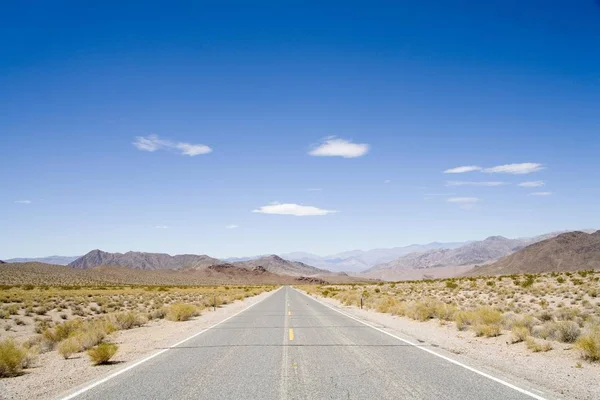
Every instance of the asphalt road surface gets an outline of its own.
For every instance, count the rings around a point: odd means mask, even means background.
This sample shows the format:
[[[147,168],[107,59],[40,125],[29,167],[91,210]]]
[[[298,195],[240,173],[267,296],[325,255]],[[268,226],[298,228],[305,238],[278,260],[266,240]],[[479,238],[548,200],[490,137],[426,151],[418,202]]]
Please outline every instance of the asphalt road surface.
[[[330,399],[522,399],[543,398],[539,393],[514,387],[499,375],[490,378],[386,334],[340,313],[289,287],[284,287],[250,308],[194,338],[91,388],[82,388],[74,398],[81,399]]]

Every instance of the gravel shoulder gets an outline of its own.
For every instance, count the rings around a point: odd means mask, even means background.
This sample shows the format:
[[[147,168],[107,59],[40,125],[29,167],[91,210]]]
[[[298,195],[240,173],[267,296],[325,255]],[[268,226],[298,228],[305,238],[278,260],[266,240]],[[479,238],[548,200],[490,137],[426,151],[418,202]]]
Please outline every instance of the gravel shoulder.
[[[454,354],[456,359],[462,359],[473,365],[481,366],[491,371],[495,370],[517,381],[525,381],[565,399],[576,399],[585,400],[600,399],[600,385],[597,380],[600,375],[600,363],[592,363],[581,360],[577,353],[571,350],[572,345],[563,343],[553,343],[554,347],[551,351],[543,353],[533,353],[527,349],[524,343],[510,344],[510,334],[506,332],[496,338],[485,338],[475,337],[474,333],[469,331],[458,331],[452,322],[442,325],[436,320],[422,322],[369,310],[363,310],[354,306],[345,306],[335,299],[309,295],[348,314],[392,333],[412,339],[413,342],[440,348]]]
[[[78,354],[66,360],[55,351],[38,355],[33,367],[26,369],[23,375],[12,378],[0,379],[0,399],[5,400],[43,399],[56,398],[79,386],[114,372],[118,369],[123,368],[159,350],[170,346],[239,312],[271,295],[271,291],[223,306],[214,311],[208,309],[203,311],[201,316],[185,322],[175,322],[164,320],[152,321],[141,327],[117,332],[109,336],[109,340],[119,345],[119,350],[115,356],[113,364],[100,366],[92,366],[87,355],[83,353]]]

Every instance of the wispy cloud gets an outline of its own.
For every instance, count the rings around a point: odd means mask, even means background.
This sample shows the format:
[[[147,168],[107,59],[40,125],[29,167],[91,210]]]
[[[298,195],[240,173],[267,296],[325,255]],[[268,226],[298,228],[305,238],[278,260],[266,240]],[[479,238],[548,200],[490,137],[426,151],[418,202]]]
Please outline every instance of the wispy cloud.
[[[461,209],[466,210],[470,210],[474,208],[475,206],[480,200],[479,198],[471,197],[453,197],[447,199],[447,202],[459,204]]]
[[[539,171],[545,168],[541,164],[537,163],[517,163],[515,164],[507,164],[483,169],[483,172],[488,173],[503,173],[520,175],[521,174],[527,174]]]
[[[212,149],[208,146],[201,144],[193,144],[182,142],[175,142],[168,140],[160,139],[158,135],[151,135],[144,137],[136,137],[133,144],[138,150],[152,152],[159,150],[167,150],[176,152],[182,155],[193,156],[211,153]]]
[[[526,181],[528,182],[523,182],[518,184],[519,187],[525,187],[529,188],[534,187],[541,187],[545,185],[545,182],[543,181]]]
[[[168,226],[164,225],[159,225],[155,226],[155,229],[168,229]]]
[[[447,181],[445,185],[449,187],[460,186],[477,186],[490,187],[506,185],[508,183],[504,182],[493,181],[491,182],[463,181]]]
[[[19,204],[30,204],[33,202],[30,200],[17,200],[15,201],[14,202],[14,203]]]
[[[352,143],[351,141],[334,137],[328,137],[320,144],[307,153],[312,156],[334,156],[346,158],[356,158],[365,155],[369,150],[369,144],[364,144]]]
[[[529,194],[531,196],[551,196],[552,194],[552,192],[534,192]]]
[[[447,202],[454,203],[469,203],[471,204],[479,202],[480,199],[479,198],[471,197],[453,197],[447,199]]]
[[[305,190],[312,192],[321,191],[322,191],[322,188],[309,188]]]
[[[449,174],[467,173],[468,172],[478,171],[482,169],[481,167],[472,165],[470,166],[461,166],[445,170],[444,173]]]
[[[255,213],[268,214],[284,215],[305,216],[318,216],[325,215],[338,212],[334,210],[329,210],[317,208],[318,207],[300,205],[292,203],[280,204],[282,203],[273,203],[266,206],[259,207],[261,208],[252,211]]]
[[[224,228],[229,229],[234,229],[239,228],[239,225],[233,224],[229,224],[231,225],[228,225]]]
[[[385,184],[388,184],[392,182],[391,180],[387,179],[386,181],[385,179],[383,183]]]

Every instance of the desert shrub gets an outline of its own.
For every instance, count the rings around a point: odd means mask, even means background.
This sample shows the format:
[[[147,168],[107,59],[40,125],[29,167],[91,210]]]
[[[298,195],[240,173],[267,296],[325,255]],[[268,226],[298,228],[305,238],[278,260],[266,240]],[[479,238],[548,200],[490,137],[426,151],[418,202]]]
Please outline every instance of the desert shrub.
[[[411,304],[407,310],[406,315],[413,319],[420,321],[425,321],[435,317],[435,314],[437,305],[436,301],[429,299],[424,299],[426,300],[417,301]]]
[[[556,323],[556,328],[553,334],[555,339],[561,342],[568,343],[572,343],[576,341],[580,334],[581,330],[578,325],[578,324],[572,321],[560,321]]]
[[[458,288],[458,284],[453,281],[449,281],[451,280],[445,282],[445,284],[446,288],[453,289],[454,289]]]
[[[123,312],[115,314],[111,316],[110,320],[118,330],[125,330],[140,326],[144,324],[145,322],[141,316],[131,311],[127,312]]]
[[[114,356],[118,349],[117,345],[110,343],[102,343],[88,350],[88,354],[90,357],[94,365],[98,365],[105,364]]]
[[[166,311],[164,308],[160,308],[150,312],[148,315],[148,319],[152,320],[157,319],[164,319],[166,315]]]
[[[58,347],[58,351],[60,355],[67,359],[73,354],[79,352],[81,349],[81,344],[77,337],[71,337],[66,339],[59,343]]]
[[[456,326],[458,330],[463,330],[474,323],[476,319],[476,316],[474,312],[468,311],[456,311],[454,318],[455,323],[456,321]]]
[[[48,328],[44,330],[42,334],[44,338],[51,346],[67,338],[81,327],[82,321],[80,320],[72,320],[57,325],[53,328]]]
[[[501,330],[499,325],[485,324],[476,324],[473,329],[477,337],[478,336],[493,337],[498,336],[501,334]]]
[[[540,343],[536,342],[534,338],[530,336],[531,337],[527,337],[525,341],[526,343],[527,348],[533,352],[546,352],[552,349],[552,345],[549,343]]]
[[[524,326],[515,326],[512,330],[512,343],[517,343],[525,341],[529,336],[530,332],[528,328]]]
[[[458,311],[455,305],[451,304],[441,303],[442,302],[435,304],[435,316],[439,319],[445,321],[450,321],[454,320],[455,313]]]
[[[387,296],[380,301],[379,301],[375,308],[378,312],[384,313],[388,313],[397,306],[398,302],[397,301],[394,297],[390,296]]]
[[[72,339],[76,340],[80,347],[77,351],[85,350],[89,349],[102,342],[108,333],[103,325],[98,323],[90,326],[86,329],[80,332],[74,337]]]
[[[600,329],[593,329],[580,336],[575,345],[579,350],[584,358],[593,361],[600,361]]]
[[[15,343],[13,339],[10,338],[0,341],[0,377],[9,377],[19,375],[27,361],[27,351]]]
[[[481,307],[475,311],[476,317],[478,322],[482,324],[500,324],[502,320],[502,314],[497,310],[493,308],[489,307]]]
[[[175,303],[167,308],[166,319],[173,321],[186,321],[195,316],[199,315],[197,307],[191,304],[183,303]]]

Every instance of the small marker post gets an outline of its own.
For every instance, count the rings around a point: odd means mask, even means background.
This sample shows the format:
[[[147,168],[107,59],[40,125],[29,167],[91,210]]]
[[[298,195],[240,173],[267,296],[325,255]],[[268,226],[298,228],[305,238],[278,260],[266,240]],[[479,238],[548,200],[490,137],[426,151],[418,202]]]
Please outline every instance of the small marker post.
[[[361,296],[360,299],[360,308],[363,309],[363,296]]]

